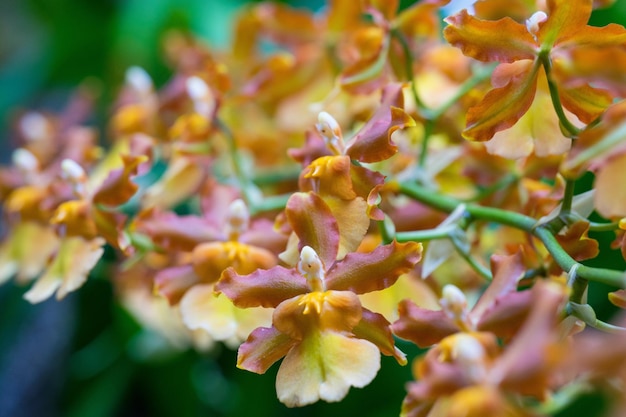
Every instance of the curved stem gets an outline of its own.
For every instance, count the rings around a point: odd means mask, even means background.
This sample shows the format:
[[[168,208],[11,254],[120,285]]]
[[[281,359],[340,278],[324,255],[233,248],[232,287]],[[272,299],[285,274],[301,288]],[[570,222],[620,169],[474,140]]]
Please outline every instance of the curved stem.
[[[580,133],[580,129],[573,125],[566,116],[560,99],[557,86],[552,78],[552,64],[548,52],[542,52],[538,55],[545,70],[550,96],[556,113],[563,128],[569,133],[570,137],[576,137]]]
[[[500,209],[482,206],[472,203],[464,203],[454,198],[438,194],[434,191],[413,183],[399,183],[398,190],[402,193],[422,203],[445,212],[451,212],[460,204],[466,204],[466,210],[473,218],[509,226],[528,232],[538,238],[546,248],[560,268],[566,271],[570,271],[574,265],[578,265],[577,273],[579,277],[591,281],[603,283],[615,287],[622,288],[626,287],[626,272],[600,268],[589,267],[578,263],[564,250],[554,236],[553,231],[545,226],[536,227],[536,219],[522,214]]]

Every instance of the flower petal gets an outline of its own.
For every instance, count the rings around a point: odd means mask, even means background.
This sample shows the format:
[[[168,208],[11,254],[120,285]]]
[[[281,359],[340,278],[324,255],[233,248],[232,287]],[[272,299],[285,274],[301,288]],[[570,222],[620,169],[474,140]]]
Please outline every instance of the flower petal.
[[[486,62],[496,61],[503,62],[511,62],[522,59],[532,59],[536,56],[537,44],[525,26],[507,17],[494,21],[481,20],[470,15],[465,9],[460,12],[445,19],[449,25],[444,30],[444,36],[449,43],[461,49],[465,55]]]
[[[259,269],[267,269],[276,265],[277,259],[275,255],[264,249],[251,246],[235,241],[228,241],[226,242],[209,242],[198,245],[192,252],[192,260],[194,271],[202,282],[208,283],[217,281],[222,273],[226,268],[231,267],[238,273],[243,275],[251,273]]]
[[[496,299],[503,295],[517,291],[517,285],[524,275],[525,269],[520,251],[513,255],[508,256],[502,255],[492,255],[491,260],[491,267],[493,274],[493,280],[484,292],[469,314],[469,318],[472,322],[476,323],[485,312],[488,309],[494,304]]]
[[[368,215],[368,204],[363,198],[359,197],[352,200],[344,200],[332,197],[325,197],[324,201],[330,209],[339,227],[339,247],[337,255],[337,259],[343,259],[346,254],[356,250],[362,241],[370,225],[370,219]]]
[[[213,285],[207,284],[193,286],[180,301],[180,310],[183,322],[189,328],[193,330],[203,329],[215,340],[225,341],[238,346],[254,328],[271,324],[271,310],[261,308],[247,309],[243,310],[236,307],[226,296],[215,296]]]
[[[585,30],[592,10],[592,2],[587,0],[549,0],[547,5],[548,7],[548,18],[540,27],[537,36],[541,44],[550,47],[556,43],[566,42],[576,36],[576,34]]]
[[[367,253],[349,253],[343,260],[336,263],[328,272],[326,279],[327,288],[335,290],[348,290],[360,294],[383,289],[393,285],[399,276],[410,271],[421,258],[422,250],[422,244],[414,242],[400,243],[395,241],[387,245],[377,247],[374,251]]]
[[[353,328],[353,333],[357,338],[367,340],[376,345],[383,354],[389,356],[393,356],[401,366],[407,364],[406,355],[395,346],[393,335],[390,328],[391,324],[380,314],[368,310],[363,308],[361,320],[357,326]]]
[[[284,334],[273,328],[259,327],[251,333],[245,343],[240,346],[238,351],[237,368],[244,369],[259,374],[264,374],[271,365],[286,355],[296,342]]]
[[[460,331],[456,324],[442,310],[433,311],[416,306],[411,300],[404,300],[398,306],[400,318],[392,324],[392,330],[394,334],[403,339],[409,340],[422,348],[430,346],[437,343],[445,337]]]
[[[377,347],[368,341],[347,337],[334,332],[320,332],[304,340],[293,348],[284,359],[277,374],[276,387],[278,397],[280,401],[289,407],[301,406],[313,403],[320,399],[330,402],[340,401],[346,396],[350,386],[363,387],[370,383],[374,378],[380,367],[380,354]]]
[[[146,156],[121,155],[123,162],[123,168],[111,171],[109,175],[95,192],[93,198],[94,204],[101,204],[111,206],[117,206],[126,202],[134,195],[139,186],[130,180],[135,175],[140,164],[148,160]]]
[[[24,293],[24,298],[33,304],[46,300],[56,291],[56,298],[60,300],[70,292],[74,291],[83,285],[89,273],[104,253],[103,247],[105,243],[104,239],[98,238],[87,240],[80,237],[67,237],[61,241],[61,245],[54,259],[49,267],[28,292]]]
[[[179,266],[161,269],[156,275],[154,279],[155,289],[158,293],[167,299],[170,305],[176,305],[187,291],[192,287],[200,282],[198,275],[193,271],[193,267],[190,265],[182,265],[184,266]]]
[[[308,286],[305,278],[294,269],[289,269],[279,266],[266,270],[258,270],[248,275],[240,275],[232,268],[226,269],[215,286],[215,291],[224,293],[237,306],[243,308],[262,306],[263,307],[276,307],[283,301],[308,292]]]
[[[310,192],[308,193],[294,193],[288,200],[285,211],[286,216],[293,230],[300,240],[299,245],[299,249],[305,246],[309,246],[314,249],[327,269],[335,262],[339,248],[339,227],[328,205],[316,194]]]
[[[605,218],[619,218],[626,217],[626,185],[626,171],[624,167],[626,163],[626,152],[607,161],[599,169],[596,175],[594,185],[596,190],[595,197],[595,205],[598,212]]]
[[[310,333],[322,330],[330,330],[348,334],[360,322],[362,315],[361,305],[357,295],[349,291],[327,291],[323,292],[315,291],[286,300],[276,307],[273,314],[273,324],[276,329],[296,340],[308,338]]]
[[[535,95],[538,70],[536,63],[531,70],[512,78],[506,86],[489,91],[480,103],[468,110],[467,115],[467,126],[463,133],[464,137],[470,140],[484,141],[493,137],[495,133],[513,126],[531,106]]]
[[[415,126],[415,121],[402,109],[403,105],[402,85],[397,83],[392,83],[384,88],[380,107],[349,143],[346,148],[346,153],[352,159],[368,163],[381,161],[389,158],[395,154],[398,150],[397,146],[391,141],[391,136],[396,130],[411,126]]]

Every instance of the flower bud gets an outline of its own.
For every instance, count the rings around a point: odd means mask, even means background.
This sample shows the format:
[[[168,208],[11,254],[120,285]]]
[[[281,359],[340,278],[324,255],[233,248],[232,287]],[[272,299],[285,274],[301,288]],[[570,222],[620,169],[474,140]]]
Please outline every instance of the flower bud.
[[[39,171],[39,162],[35,156],[28,150],[23,148],[19,148],[14,151],[12,155],[12,161],[15,166],[21,171],[25,173],[33,173]]]
[[[153,83],[151,78],[147,72],[143,68],[136,66],[134,66],[127,69],[125,76],[126,82],[130,87],[140,94],[148,94],[152,91],[153,87]]]

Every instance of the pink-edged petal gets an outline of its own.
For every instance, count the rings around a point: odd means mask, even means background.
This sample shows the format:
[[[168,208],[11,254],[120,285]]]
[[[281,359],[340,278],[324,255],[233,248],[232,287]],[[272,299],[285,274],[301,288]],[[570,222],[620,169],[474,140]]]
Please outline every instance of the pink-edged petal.
[[[330,330],[347,334],[359,323],[362,317],[362,308],[357,295],[349,291],[329,291],[321,292],[317,291],[287,299],[275,308],[273,315],[273,325],[280,331],[297,340],[305,339],[313,332]]]
[[[527,317],[531,307],[533,299],[531,291],[521,291],[508,293],[496,298],[493,302],[480,316],[476,324],[476,330],[491,332],[504,339],[508,339],[515,335]]]
[[[166,298],[170,305],[176,305],[187,291],[193,286],[200,283],[200,279],[194,271],[192,265],[182,265],[184,266],[179,266],[162,269],[156,275],[154,279],[155,288],[156,292]]]
[[[74,291],[82,286],[86,280],[89,273],[99,260],[104,252],[103,247],[105,243],[104,239],[98,238],[87,240],[80,237],[66,237],[62,241],[54,259],[42,276],[36,282],[30,290],[24,294],[24,298],[32,303],[37,303],[45,300],[56,292],[56,298],[60,300],[70,292]]]
[[[273,253],[277,254],[283,251],[287,243],[287,238],[286,234],[278,233],[274,227],[274,222],[267,219],[258,219],[251,222],[251,224],[248,230],[241,234],[239,241],[248,245],[266,249]]]
[[[493,274],[493,280],[481,296],[469,314],[469,318],[472,322],[476,323],[480,318],[495,302],[497,298],[516,291],[518,283],[524,275],[525,269],[520,251],[513,255],[492,255],[491,260],[491,267]]]
[[[530,107],[535,96],[538,70],[538,66],[534,63],[528,71],[522,72],[512,78],[506,86],[489,91],[480,103],[468,110],[465,130],[463,134],[467,139],[479,141],[490,140],[496,132],[506,129],[514,125],[526,112]]]
[[[238,275],[233,268],[226,269],[215,286],[216,291],[223,293],[232,300],[235,305],[242,308],[255,307],[276,307],[283,301],[308,292],[308,286],[305,278],[294,269],[289,269],[279,266],[266,270],[258,270],[248,275]]]
[[[407,365],[406,355],[396,347],[391,329],[391,325],[382,315],[363,308],[361,321],[358,324],[352,331],[357,338],[367,340],[376,345],[383,354],[389,356],[393,356],[400,365]]]
[[[381,161],[389,158],[397,152],[398,148],[391,140],[391,136],[396,130],[411,126],[415,126],[415,121],[402,109],[403,105],[402,84],[389,84],[383,91],[382,102],[379,108],[376,112],[370,119],[359,131],[346,147],[346,153],[352,159],[368,163]]]
[[[400,243],[395,241],[387,245],[377,247],[374,251],[367,253],[349,253],[343,260],[338,262],[329,270],[325,281],[327,288],[335,290],[348,290],[360,294],[383,289],[393,285],[399,276],[410,271],[421,258],[422,250],[422,244],[414,242]]]
[[[299,245],[299,249],[305,246],[309,246],[313,248],[327,268],[335,261],[339,248],[339,243],[340,237],[338,224],[327,204],[316,194],[310,192],[308,193],[294,193],[289,199],[286,206],[285,213],[292,228],[300,240]]]
[[[191,251],[200,243],[224,239],[224,234],[204,218],[192,215],[180,216],[172,212],[163,212],[155,210],[147,210],[135,218],[133,227],[135,231],[149,236],[155,244],[167,250],[176,251]]]
[[[400,318],[392,324],[392,330],[394,334],[403,339],[409,340],[422,348],[430,346],[437,343],[445,337],[460,331],[457,325],[442,310],[434,311],[425,309],[417,306],[409,300],[404,300],[398,306]]]
[[[534,59],[537,48],[536,42],[528,31],[526,27],[510,18],[506,17],[496,21],[490,21],[478,19],[470,15],[465,9],[460,12],[445,19],[449,25],[444,30],[444,36],[449,43],[461,49],[465,55],[486,62],[496,61],[503,62],[511,62],[522,59]]]
[[[321,399],[328,402],[334,402],[342,400],[347,394],[350,387],[364,387],[372,381],[380,368],[380,354],[378,348],[370,342],[345,336],[334,332],[321,332],[312,334],[292,349],[284,359],[277,374],[276,385],[277,394],[280,401],[289,407],[302,406],[313,403]]]
[[[264,374],[271,365],[286,355],[289,351],[297,342],[274,328],[259,327],[251,333],[245,343],[240,346],[238,351],[237,368],[244,369],[259,374]]]
[[[552,375],[552,368],[558,357],[555,350],[559,332],[557,326],[560,314],[564,304],[567,300],[567,289],[560,283],[545,281],[537,281],[531,290],[534,299],[531,311],[527,319],[504,352],[494,364],[490,372],[490,380],[494,383],[500,383],[503,388],[508,389],[527,395],[533,395],[540,398],[546,393],[548,380]]]

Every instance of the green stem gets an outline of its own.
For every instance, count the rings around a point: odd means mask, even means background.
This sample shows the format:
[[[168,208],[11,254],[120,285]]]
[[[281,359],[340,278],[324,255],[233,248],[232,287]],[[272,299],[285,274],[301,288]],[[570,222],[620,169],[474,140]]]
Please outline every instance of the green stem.
[[[470,266],[480,275],[487,281],[492,281],[493,276],[490,270],[486,267],[480,263],[464,248],[459,245],[457,240],[453,239],[450,239],[457,251]]]
[[[589,225],[589,231],[601,232],[618,230],[619,226],[619,222],[603,223],[594,222],[590,222]]]
[[[464,203],[452,197],[441,195],[432,190],[414,183],[399,183],[398,188],[401,193],[433,208],[446,212],[452,212],[459,204],[465,204],[467,212],[475,219],[497,223],[525,231],[535,236],[541,241],[558,265],[565,271],[570,271],[574,265],[578,265],[577,274],[582,278],[591,281],[603,283],[615,287],[622,288],[626,287],[626,275],[623,271],[619,271],[585,266],[575,261],[561,246],[550,229],[544,226],[536,227],[536,219],[522,214],[495,208],[481,206],[474,203]]]
[[[421,100],[418,94],[413,72],[413,66],[414,58],[407,40],[403,34],[398,29],[391,29],[391,35],[399,41],[405,58],[405,71],[407,79],[410,82],[412,95],[420,115],[428,119],[427,115],[429,111]]]
[[[510,185],[518,181],[519,177],[515,174],[508,174],[500,180],[493,184],[480,190],[476,195],[470,198],[462,200],[465,202],[477,202],[491,195],[496,192],[506,188]]]
[[[450,233],[454,230],[458,228],[458,226],[454,224],[447,227],[437,228],[426,230],[415,231],[405,232],[396,232],[396,241],[401,242],[416,241],[421,242],[433,240],[442,239],[448,238]]]
[[[561,204],[560,215],[568,214],[571,211],[573,198],[574,196],[575,180],[568,179],[566,181],[563,199]]]
[[[558,88],[552,77],[552,65],[548,51],[542,51],[539,55],[539,59],[540,59],[545,71],[552,103],[560,122],[562,126],[568,133],[570,137],[576,137],[580,134],[580,129],[573,125],[566,116],[562,105],[558,91]]]

